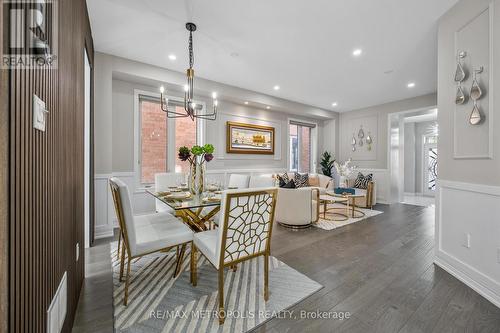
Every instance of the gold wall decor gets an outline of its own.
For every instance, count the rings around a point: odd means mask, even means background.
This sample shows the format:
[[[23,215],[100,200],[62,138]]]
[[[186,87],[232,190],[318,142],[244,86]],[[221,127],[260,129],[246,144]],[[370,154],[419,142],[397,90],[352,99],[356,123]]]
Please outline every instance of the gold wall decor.
[[[275,137],[275,131],[274,127],[270,127],[257,125],[233,122],[227,122],[226,126],[227,130],[226,139],[226,153],[243,154],[265,154],[274,155]]]

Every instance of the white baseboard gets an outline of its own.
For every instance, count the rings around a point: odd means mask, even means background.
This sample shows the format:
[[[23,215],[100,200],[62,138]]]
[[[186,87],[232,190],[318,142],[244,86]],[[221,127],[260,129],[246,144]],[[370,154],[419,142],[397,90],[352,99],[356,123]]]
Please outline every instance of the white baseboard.
[[[96,226],[94,236],[95,239],[99,239],[113,237],[114,235],[114,229],[107,226]]]
[[[436,195],[436,222],[435,226],[436,254],[435,263],[500,308],[500,265],[498,255],[500,248],[500,238],[492,235],[500,235],[500,224],[498,218],[500,214],[500,187],[443,180],[439,180]]]
[[[500,308],[500,296],[492,290],[483,284],[478,282],[479,278],[478,274],[472,270],[468,269],[467,271],[458,269],[457,266],[463,266],[463,263],[448,255],[442,252],[441,251],[435,259],[434,263],[462,282],[482,296],[492,303],[496,306]]]

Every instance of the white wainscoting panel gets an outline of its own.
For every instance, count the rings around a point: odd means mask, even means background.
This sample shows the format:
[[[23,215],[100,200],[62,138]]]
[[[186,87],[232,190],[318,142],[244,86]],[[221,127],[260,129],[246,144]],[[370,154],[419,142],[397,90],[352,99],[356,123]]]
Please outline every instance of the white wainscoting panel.
[[[436,263],[500,308],[500,187],[440,180],[438,186],[438,194],[436,204]],[[469,234],[470,241],[469,247],[467,239]]]

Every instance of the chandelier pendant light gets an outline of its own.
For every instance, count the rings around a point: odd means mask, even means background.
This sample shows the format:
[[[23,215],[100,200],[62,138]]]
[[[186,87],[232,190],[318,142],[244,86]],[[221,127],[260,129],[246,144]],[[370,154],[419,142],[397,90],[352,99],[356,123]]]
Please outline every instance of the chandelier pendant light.
[[[197,105],[193,98],[194,96],[194,71],[193,67],[194,63],[193,42],[192,34],[197,28],[195,24],[188,22],[186,24],[186,28],[189,32],[188,48],[189,54],[189,67],[186,72],[187,79],[187,83],[184,87],[184,112],[179,112],[168,109],[168,98],[164,97],[165,90],[163,86],[159,89],[161,93],[160,98],[162,111],[166,112],[168,118],[190,117],[193,121],[197,118],[212,120],[216,120],[217,110],[218,105],[217,96],[215,92],[212,93],[212,112],[208,113],[204,111],[201,105]]]

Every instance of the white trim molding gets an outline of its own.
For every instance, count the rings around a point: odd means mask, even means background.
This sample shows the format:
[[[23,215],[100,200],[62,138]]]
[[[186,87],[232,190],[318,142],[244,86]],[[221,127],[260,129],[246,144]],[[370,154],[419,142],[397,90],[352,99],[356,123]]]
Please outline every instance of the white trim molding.
[[[500,187],[478,184],[474,184],[445,180],[439,180],[436,204],[436,223],[435,228],[436,250],[435,263],[464,283],[500,308],[500,219]]]

